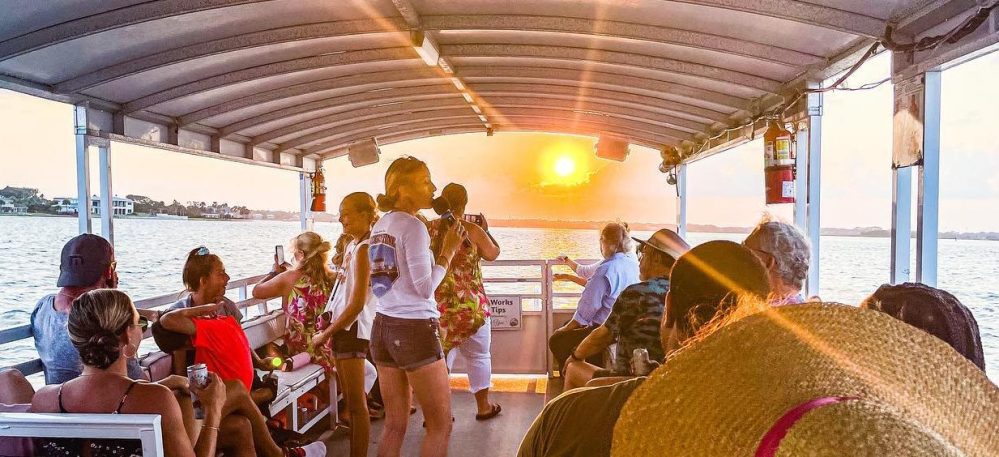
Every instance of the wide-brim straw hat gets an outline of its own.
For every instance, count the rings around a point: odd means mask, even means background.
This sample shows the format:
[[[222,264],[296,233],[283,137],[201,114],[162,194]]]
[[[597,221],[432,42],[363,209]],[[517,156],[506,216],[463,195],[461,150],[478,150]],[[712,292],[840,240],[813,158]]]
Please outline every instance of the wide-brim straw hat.
[[[730,324],[675,353],[636,390],[623,409],[615,427],[611,456],[756,456],[763,436],[787,429],[773,456],[999,456],[999,390],[982,371],[939,339],[880,312],[839,305],[812,304],[776,308],[755,314]],[[815,407],[789,424],[788,412],[804,405]],[[815,400],[841,397],[824,406],[816,406]]]

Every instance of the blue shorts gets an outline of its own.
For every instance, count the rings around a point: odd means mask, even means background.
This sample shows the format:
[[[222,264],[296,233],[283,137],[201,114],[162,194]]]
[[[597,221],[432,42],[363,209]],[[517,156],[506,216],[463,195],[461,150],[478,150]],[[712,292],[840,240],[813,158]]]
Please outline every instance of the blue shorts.
[[[398,368],[407,371],[412,371],[445,358],[439,338],[439,320],[435,318],[427,319],[406,319],[392,317],[377,313],[374,320],[370,344],[371,355],[376,365]]]

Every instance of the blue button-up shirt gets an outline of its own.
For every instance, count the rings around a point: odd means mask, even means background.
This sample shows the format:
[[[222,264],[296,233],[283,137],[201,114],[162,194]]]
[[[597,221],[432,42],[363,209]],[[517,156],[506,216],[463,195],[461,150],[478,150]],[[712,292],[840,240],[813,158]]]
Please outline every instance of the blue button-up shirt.
[[[601,325],[607,319],[618,296],[626,287],[639,282],[639,273],[638,262],[633,258],[621,253],[616,253],[611,257],[601,262],[593,276],[589,279],[578,303],[576,312],[572,318],[582,326]]]

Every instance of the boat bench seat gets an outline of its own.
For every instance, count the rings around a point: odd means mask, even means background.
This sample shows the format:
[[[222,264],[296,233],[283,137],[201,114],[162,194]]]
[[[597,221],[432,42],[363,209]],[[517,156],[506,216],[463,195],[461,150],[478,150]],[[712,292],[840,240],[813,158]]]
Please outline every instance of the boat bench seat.
[[[64,438],[141,440],[143,457],[157,457],[164,456],[161,420],[160,415],[150,414],[68,414],[46,413],[0,412],[0,442],[5,445],[0,451],[6,456],[34,456],[32,438]]]

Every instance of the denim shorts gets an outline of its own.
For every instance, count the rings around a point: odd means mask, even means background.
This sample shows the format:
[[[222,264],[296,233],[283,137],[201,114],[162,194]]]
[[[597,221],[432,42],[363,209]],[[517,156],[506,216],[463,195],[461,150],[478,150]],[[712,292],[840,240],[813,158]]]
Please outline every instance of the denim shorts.
[[[366,359],[369,348],[369,341],[364,339],[358,338],[358,325],[356,321],[350,328],[336,332],[332,337],[333,353],[335,359]]]
[[[439,338],[439,320],[435,318],[427,319],[406,319],[387,316],[379,313],[375,317],[372,329],[372,337],[370,346],[372,357],[376,365],[398,368],[407,371],[412,371],[442,359],[444,355]]]

